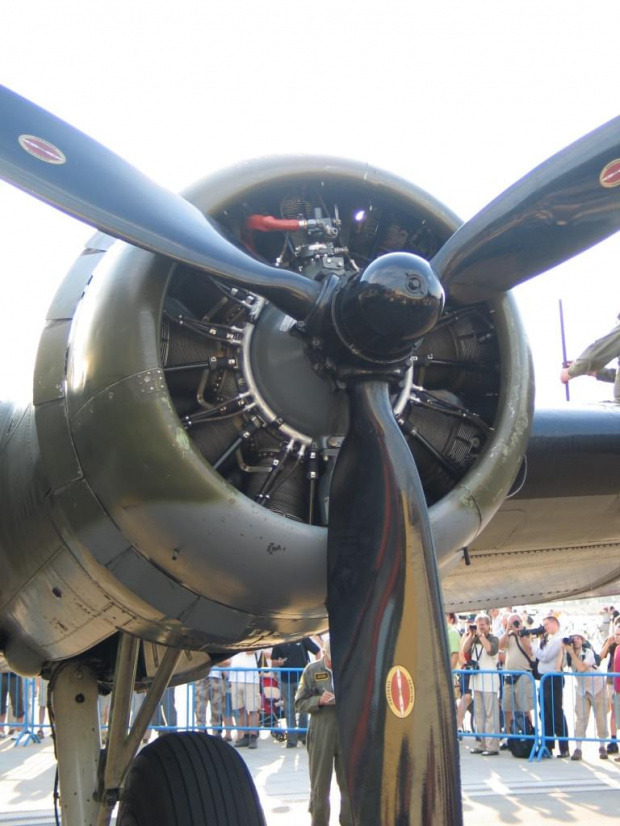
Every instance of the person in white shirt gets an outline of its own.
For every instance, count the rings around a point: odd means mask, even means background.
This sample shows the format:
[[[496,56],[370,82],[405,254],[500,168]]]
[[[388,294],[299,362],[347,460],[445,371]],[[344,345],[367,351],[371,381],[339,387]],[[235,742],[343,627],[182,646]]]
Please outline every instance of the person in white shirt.
[[[240,652],[232,657],[230,664],[229,679],[231,687],[232,708],[236,719],[236,725],[244,729],[241,739],[235,743],[235,748],[248,747],[253,750],[257,747],[259,714],[261,701],[260,694],[260,682],[256,656],[254,652]]]
[[[577,760],[582,760],[581,740],[585,735],[592,708],[595,716],[597,736],[600,740],[599,755],[601,759],[607,760],[608,756],[604,742],[607,738],[607,703],[605,683],[605,675],[598,672],[593,649],[584,647],[584,643],[587,639],[583,631],[579,630],[569,638],[570,642],[564,644],[568,667],[579,675],[574,678],[575,712],[575,729],[576,747],[570,759]]]
[[[552,756],[557,736],[559,745],[559,757],[569,757],[569,750],[567,738],[568,734],[565,716],[563,710],[563,698],[564,676],[553,676],[541,681],[542,699],[544,710],[543,725],[545,738],[544,743],[546,751],[543,756]],[[559,620],[552,612],[542,619],[542,625],[545,632],[543,636],[534,647],[534,654],[538,662],[538,670],[540,675],[556,673],[563,669],[564,653],[562,642],[562,634]]]
[[[500,728],[499,699],[498,695],[500,680],[497,670],[499,647],[498,638],[491,634],[491,618],[486,614],[477,614],[475,626],[470,625],[463,639],[462,648],[463,653],[468,654],[471,671],[471,687],[473,691],[476,730],[481,738],[481,745],[471,750],[471,754],[480,754],[484,756],[494,756],[499,754],[498,740],[488,735],[495,733],[499,734]],[[490,670],[495,673],[479,673]]]

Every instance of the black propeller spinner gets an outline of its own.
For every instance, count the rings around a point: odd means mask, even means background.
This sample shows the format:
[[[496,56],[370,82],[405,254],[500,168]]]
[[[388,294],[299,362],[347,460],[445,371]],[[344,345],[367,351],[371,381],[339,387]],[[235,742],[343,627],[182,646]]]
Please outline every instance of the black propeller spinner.
[[[435,324],[444,304],[440,281],[459,301],[476,301],[512,287],[600,241],[620,228],[620,117],[562,151],[511,188],[455,233],[429,264],[413,255],[397,253],[379,259],[342,287],[327,280],[322,286],[297,274],[267,266],[226,241],[199,211],[179,196],[167,193],[98,143],[7,89],[0,89],[0,177],[112,236],[193,266],[262,296],[299,321],[300,330],[319,328],[324,335],[350,399],[350,427],[340,452],[331,488],[328,539],[328,602],[339,723],[354,817],[361,826],[431,823],[458,826],[462,821],[451,674],[448,659],[441,594],[427,506],[415,463],[395,420],[389,398],[390,383],[399,377],[416,341]]]
[[[410,253],[398,252],[384,255],[371,263],[360,276],[349,281],[336,296],[332,320],[339,337],[351,353],[367,361],[380,363],[401,361],[410,354],[416,342],[434,327],[444,307],[444,290],[427,261]]]

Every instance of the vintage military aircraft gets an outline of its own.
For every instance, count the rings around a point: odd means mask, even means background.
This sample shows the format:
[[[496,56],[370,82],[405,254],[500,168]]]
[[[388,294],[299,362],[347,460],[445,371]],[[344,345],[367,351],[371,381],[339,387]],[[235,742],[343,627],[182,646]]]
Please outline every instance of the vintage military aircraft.
[[[339,721],[354,816],[360,826],[461,823],[460,783],[440,577],[447,607],[463,608],[617,590],[620,579],[620,411],[610,404],[534,414],[534,384],[529,352],[510,289],[613,234],[620,226],[620,117],[591,133],[526,176],[465,225],[427,193],[398,177],[360,163],[325,157],[282,157],[251,161],[204,180],[181,197],[166,192],[95,141],[5,88],[0,95],[0,177],[98,229],[52,301],[39,348],[30,407],[3,402],[0,411],[0,646],[13,671],[50,678],[64,825],[106,824],[120,799],[117,824],[263,824],[252,781],[228,744],[198,733],[171,735],[137,753],[142,734],[166,686],[195,679],[233,652],[331,629]],[[111,690],[113,699],[108,745],[101,751],[96,708],[98,692]],[[133,686],[149,689],[133,726],[127,726]]]

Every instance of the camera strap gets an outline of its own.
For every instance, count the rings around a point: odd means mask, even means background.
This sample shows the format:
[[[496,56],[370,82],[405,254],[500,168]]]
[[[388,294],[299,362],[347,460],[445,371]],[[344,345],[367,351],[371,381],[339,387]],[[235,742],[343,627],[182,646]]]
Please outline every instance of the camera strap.
[[[524,650],[520,643],[519,638],[516,634],[515,636],[515,640],[519,649],[526,659],[529,664],[531,671],[535,671],[537,664],[537,660],[532,660]]]
[[[470,661],[478,665],[479,666],[480,661],[480,657],[481,657],[484,649],[481,643],[477,642],[472,645],[471,652],[477,654],[475,661],[470,655]],[[476,646],[480,646],[478,650],[476,650]]]

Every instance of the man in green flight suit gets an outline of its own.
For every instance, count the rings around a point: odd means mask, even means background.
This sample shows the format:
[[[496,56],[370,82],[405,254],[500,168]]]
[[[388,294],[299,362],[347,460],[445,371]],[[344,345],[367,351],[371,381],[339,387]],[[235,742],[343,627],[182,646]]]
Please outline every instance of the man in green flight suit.
[[[614,401],[620,404],[620,369],[608,368],[604,367],[613,359],[617,357],[620,361],[620,322],[607,334],[590,345],[571,363],[562,369],[560,379],[565,384],[573,378],[583,375],[594,376],[598,381],[614,382]],[[620,313],[617,318],[620,320]]]
[[[346,786],[345,769],[339,740],[333,680],[330,644],[328,640],[323,646],[323,657],[319,660],[311,663],[304,669],[295,699],[295,708],[297,713],[308,713],[310,717],[307,739],[311,791],[309,808],[312,826],[328,826],[330,817],[330,802],[329,797],[332,773],[334,765],[341,796],[341,804],[339,821],[342,826],[354,826]]]

